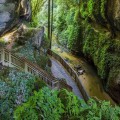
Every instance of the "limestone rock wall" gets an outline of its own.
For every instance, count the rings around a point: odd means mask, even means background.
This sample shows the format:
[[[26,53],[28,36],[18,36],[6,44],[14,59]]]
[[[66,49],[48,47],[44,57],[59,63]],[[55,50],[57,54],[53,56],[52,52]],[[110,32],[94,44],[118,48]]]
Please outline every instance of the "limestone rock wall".
[[[120,31],[120,0],[108,0],[107,3],[107,10],[106,8],[107,12],[107,14],[109,21],[110,19],[111,24],[114,24],[112,25],[116,28],[115,29]]]
[[[28,0],[0,0],[0,36],[1,36],[11,29],[20,22],[20,18],[24,19],[22,18],[29,19],[31,15],[30,1]]]
[[[120,104],[120,0],[86,0],[81,2],[80,11],[82,24],[81,25],[83,29],[83,39],[81,40],[83,49],[82,50],[84,55],[91,60],[97,69],[98,74],[102,79],[103,84],[106,90],[112,97],[116,102]]]

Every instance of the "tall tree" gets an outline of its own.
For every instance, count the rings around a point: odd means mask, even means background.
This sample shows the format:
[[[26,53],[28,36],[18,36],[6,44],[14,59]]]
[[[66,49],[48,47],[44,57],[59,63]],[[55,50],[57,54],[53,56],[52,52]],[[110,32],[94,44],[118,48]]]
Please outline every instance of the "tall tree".
[[[51,5],[50,2],[51,4],[50,0],[48,0],[48,38],[50,41],[50,49],[51,47],[51,29],[50,25],[51,27],[51,22],[50,18],[52,18],[50,16],[51,12],[50,7]]]
[[[52,40],[52,36],[53,26],[53,6],[54,8],[53,4],[54,0],[51,0],[51,5],[52,3],[51,8],[52,9],[51,16],[51,40]],[[52,41],[51,41],[51,42],[52,42]]]

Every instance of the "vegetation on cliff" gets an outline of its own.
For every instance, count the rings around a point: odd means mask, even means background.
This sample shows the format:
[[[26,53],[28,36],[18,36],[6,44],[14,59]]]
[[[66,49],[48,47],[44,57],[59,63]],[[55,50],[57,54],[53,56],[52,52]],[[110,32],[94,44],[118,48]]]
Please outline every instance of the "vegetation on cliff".
[[[103,0],[98,0],[94,1],[94,0],[83,1],[59,0],[55,0],[54,5],[54,14],[53,31],[60,44],[68,49],[74,53],[80,54],[81,53],[96,67],[98,75],[102,80],[103,85],[106,91],[108,91],[112,96],[116,102],[120,102],[118,99],[118,95],[116,95],[120,89],[119,90],[120,61],[120,57],[119,53],[120,49],[119,34],[119,13],[119,9],[116,5],[118,4],[119,7],[119,3],[117,0],[113,1]],[[47,14],[48,14],[45,8],[48,4],[44,1],[45,3],[41,9],[39,13],[40,19],[40,24],[42,24],[47,27]]]
[[[108,9],[108,4],[111,5],[108,0],[86,0],[82,1],[78,0],[55,0],[54,6],[54,16],[53,31],[57,38],[58,36],[59,43],[74,53],[82,54],[91,62],[92,62],[97,69],[98,74],[103,81],[102,81],[106,90],[110,93],[117,103],[120,103],[119,95],[120,89],[120,51],[119,28],[119,15],[114,13],[111,18],[109,14],[114,11]],[[63,89],[58,91],[47,88],[45,83],[40,79],[30,74],[19,71],[15,69],[6,68],[0,71],[0,119],[5,120],[39,120],[43,119],[48,120],[58,120],[62,119],[75,120],[79,119],[84,120],[104,120],[120,120],[120,107],[116,106],[111,106],[109,102],[102,101],[91,99],[86,103],[82,100],[78,99],[74,94]],[[33,62],[37,64],[44,69],[47,70],[47,64],[49,60],[45,55],[40,55],[41,50],[33,46],[35,38],[31,38],[33,34],[33,28],[21,37],[17,39],[13,51],[20,56],[26,57]],[[48,14],[46,8],[49,4],[44,0],[31,0],[32,8],[32,20],[29,24],[33,27],[39,27],[41,24],[48,28],[47,21]],[[46,50],[45,48],[49,46],[49,43],[46,38],[46,43],[42,46],[45,52]],[[27,17],[26,15],[22,15],[21,17]],[[114,15],[118,16],[114,20]],[[5,44],[2,40],[1,45]],[[30,37],[30,39],[27,38]]]
[[[12,68],[5,68],[1,71],[0,72],[0,119],[3,120],[12,120],[13,118],[13,113],[16,107],[21,104],[28,101],[28,99],[33,93],[33,91],[41,88],[41,86],[46,86],[44,82],[43,81],[28,73],[25,73]],[[37,84],[38,88],[35,87]]]
[[[93,1],[95,0],[83,1],[77,1],[65,0],[67,1],[61,0],[57,0],[54,4],[54,34],[56,34],[60,44],[75,53],[81,53],[93,63],[97,69],[98,74],[102,80],[102,84],[103,83],[106,90],[111,94],[111,87],[113,92],[113,93],[120,90],[118,84],[120,71],[120,57],[119,53],[120,49],[119,34],[119,32],[115,25],[117,20],[116,21],[113,15],[118,11],[111,11],[115,13],[111,13],[112,16],[110,16],[111,9],[108,8],[111,7],[107,5],[112,5],[109,1],[105,0],[99,0]],[[114,96],[114,99],[117,99],[117,96],[112,95]],[[119,99],[115,101],[119,102]],[[117,1],[115,1],[115,2],[117,5]],[[118,16],[118,13],[115,14]]]

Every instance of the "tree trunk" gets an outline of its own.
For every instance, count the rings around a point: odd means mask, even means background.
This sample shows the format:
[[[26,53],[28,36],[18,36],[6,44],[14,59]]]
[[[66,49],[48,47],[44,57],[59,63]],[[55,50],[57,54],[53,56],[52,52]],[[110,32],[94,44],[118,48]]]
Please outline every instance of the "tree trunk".
[[[53,0],[51,0],[52,2],[52,7],[51,20],[51,45],[52,43],[52,37],[53,25],[53,6],[54,8],[53,4]]]
[[[50,40],[50,49],[51,47],[51,31],[50,22],[51,24],[50,19],[50,12],[51,14],[50,9],[50,0],[48,0],[48,40]]]

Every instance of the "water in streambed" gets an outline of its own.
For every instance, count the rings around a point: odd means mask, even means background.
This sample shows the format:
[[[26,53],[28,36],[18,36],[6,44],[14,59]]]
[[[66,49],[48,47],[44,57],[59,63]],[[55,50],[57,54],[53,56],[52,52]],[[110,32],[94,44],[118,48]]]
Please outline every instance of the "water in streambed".
[[[112,101],[110,102],[114,104],[113,100],[110,97],[104,90],[102,86],[100,78],[97,75],[97,74],[92,66],[87,63],[84,59],[73,55],[67,51],[63,48],[62,47],[58,47],[58,45],[54,45],[52,48],[52,50],[58,54],[63,58],[74,68],[74,66],[79,65],[81,66],[84,71],[85,69],[85,73],[83,75],[79,75],[81,81],[87,92],[90,97],[96,97],[101,100],[107,100]]]

